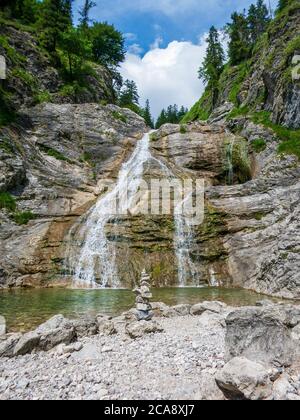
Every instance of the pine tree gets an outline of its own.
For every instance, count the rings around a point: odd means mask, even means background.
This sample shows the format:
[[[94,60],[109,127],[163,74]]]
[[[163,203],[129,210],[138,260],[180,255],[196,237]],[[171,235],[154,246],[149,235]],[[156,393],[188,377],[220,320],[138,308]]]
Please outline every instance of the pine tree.
[[[51,53],[55,52],[61,34],[68,30],[72,25],[72,0],[44,0],[41,9],[40,25],[42,32],[41,38],[43,44],[47,50]]]
[[[270,21],[269,13],[268,9],[263,0],[257,0],[256,5],[252,4],[249,9],[248,16],[248,21],[250,33],[251,41],[254,45],[258,38],[265,32]]]
[[[153,128],[154,128],[154,125],[151,113],[150,104],[149,100],[147,99],[143,114],[143,116],[148,127]]]
[[[81,27],[85,29],[88,28],[89,24],[91,22],[90,15],[90,10],[96,6],[96,3],[92,0],[85,0],[84,6],[80,9],[79,13],[80,15],[80,21]]]
[[[213,101],[214,105],[216,103],[218,95],[218,82],[224,66],[225,54],[219,38],[219,34],[216,28],[213,25],[210,30],[208,38],[207,37],[208,46],[203,64],[199,70],[199,78],[209,85],[208,86],[212,93]]]
[[[276,12],[277,13],[281,12],[283,10],[289,5],[291,4],[291,0],[279,0],[278,6]]]
[[[167,122],[166,112],[165,109],[163,109],[160,114],[158,118],[156,123],[155,128],[158,129]]]
[[[179,111],[178,116],[179,122],[181,121],[184,116],[185,116],[188,111],[188,109],[183,106],[182,106]]]
[[[232,23],[227,24],[226,31],[230,38],[229,43],[229,53],[230,63],[233,65],[238,65],[243,61],[249,58],[251,53],[251,46],[250,33],[248,25],[248,20],[245,13],[240,14],[235,12],[231,15]]]
[[[132,105],[138,105],[139,103],[139,96],[137,86],[135,82],[131,80],[126,80],[124,83],[120,96],[120,106],[124,106],[124,107]]]

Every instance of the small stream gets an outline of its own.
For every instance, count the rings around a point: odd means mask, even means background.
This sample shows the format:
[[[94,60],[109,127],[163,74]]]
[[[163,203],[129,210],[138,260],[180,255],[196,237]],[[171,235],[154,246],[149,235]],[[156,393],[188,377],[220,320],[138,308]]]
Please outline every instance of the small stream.
[[[104,313],[112,316],[116,316],[133,307],[135,297],[131,290],[105,289],[88,290],[52,289],[39,289],[17,290],[7,291],[0,291],[0,315],[5,316],[9,332],[16,331],[29,331],[55,315],[60,314],[70,318],[76,318],[85,315],[96,315],[99,313]],[[253,292],[241,289],[208,288],[171,288],[153,289],[153,301],[161,301],[169,305],[174,305],[184,303],[194,304],[208,300],[217,300],[222,301],[229,305],[236,306],[241,306],[254,305],[259,300],[267,298],[263,295],[260,295]],[[279,299],[273,299],[275,302]]]

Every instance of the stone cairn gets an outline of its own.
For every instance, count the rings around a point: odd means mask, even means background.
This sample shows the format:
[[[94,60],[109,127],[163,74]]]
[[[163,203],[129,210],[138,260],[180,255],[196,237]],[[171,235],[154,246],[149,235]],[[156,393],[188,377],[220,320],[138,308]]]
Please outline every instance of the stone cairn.
[[[143,320],[150,321],[154,315],[152,311],[152,307],[150,303],[150,299],[152,298],[152,294],[150,290],[151,284],[150,276],[147,273],[145,269],[144,269],[141,276],[140,286],[134,289],[134,293],[136,294],[136,317],[139,321]]]

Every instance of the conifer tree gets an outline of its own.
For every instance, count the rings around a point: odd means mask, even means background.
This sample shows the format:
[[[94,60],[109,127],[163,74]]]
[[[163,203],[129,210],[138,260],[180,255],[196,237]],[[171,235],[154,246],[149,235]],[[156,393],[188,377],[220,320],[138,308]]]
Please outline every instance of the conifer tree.
[[[276,12],[277,13],[281,12],[283,10],[290,4],[291,4],[291,0],[279,0],[278,6]]]
[[[156,123],[155,128],[158,129],[167,122],[166,112],[165,109],[163,109],[160,114],[158,118]]]
[[[126,80],[122,89],[119,102],[120,102],[120,106],[124,106],[124,107],[132,105],[138,105],[139,103],[139,96],[137,86],[135,82],[131,80]]]
[[[252,4],[249,9],[248,16],[248,21],[251,41],[254,45],[258,38],[265,32],[270,21],[269,12],[267,7],[263,0],[257,0],[256,5]]]
[[[251,50],[251,46],[250,33],[248,25],[248,20],[245,13],[238,13],[236,12],[231,15],[232,22],[227,25],[226,30],[229,37],[229,53],[230,63],[233,65],[237,65],[250,57]]]
[[[96,3],[92,0],[85,0],[85,2],[83,6],[80,10],[79,12],[80,16],[80,23],[82,28],[87,29],[91,21],[90,16],[90,10],[96,6]]]
[[[224,66],[225,54],[219,38],[219,34],[216,28],[213,25],[210,29],[208,39],[207,37],[208,46],[203,64],[199,70],[199,78],[203,80],[208,86],[212,93],[213,103],[214,104],[216,103],[218,95],[218,82]]]
[[[154,125],[151,113],[150,105],[150,101],[147,99],[143,114],[143,116],[148,127],[153,128],[154,128]]]
[[[55,52],[59,39],[62,33],[68,30],[72,25],[72,0],[44,0],[41,9],[40,26],[42,30],[42,37],[41,35],[42,42],[48,51],[51,53]]]

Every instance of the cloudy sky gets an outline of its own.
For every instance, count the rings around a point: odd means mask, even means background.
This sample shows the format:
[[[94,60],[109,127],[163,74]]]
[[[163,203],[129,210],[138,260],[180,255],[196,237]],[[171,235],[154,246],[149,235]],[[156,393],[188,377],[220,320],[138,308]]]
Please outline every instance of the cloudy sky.
[[[157,116],[162,108],[174,103],[190,107],[198,100],[203,90],[203,86],[197,75],[197,71],[204,57],[206,48],[205,39],[207,33],[212,24],[221,29],[229,20],[231,13],[236,10],[241,11],[257,0],[95,0],[97,5],[92,12],[92,19],[112,23],[125,34],[127,51],[126,61],[122,64],[120,71],[124,78],[135,80],[138,86],[141,99],[141,106],[149,97],[153,114]],[[83,4],[83,0],[75,0],[75,11]],[[273,8],[277,5],[277,0],[269,0]]]

